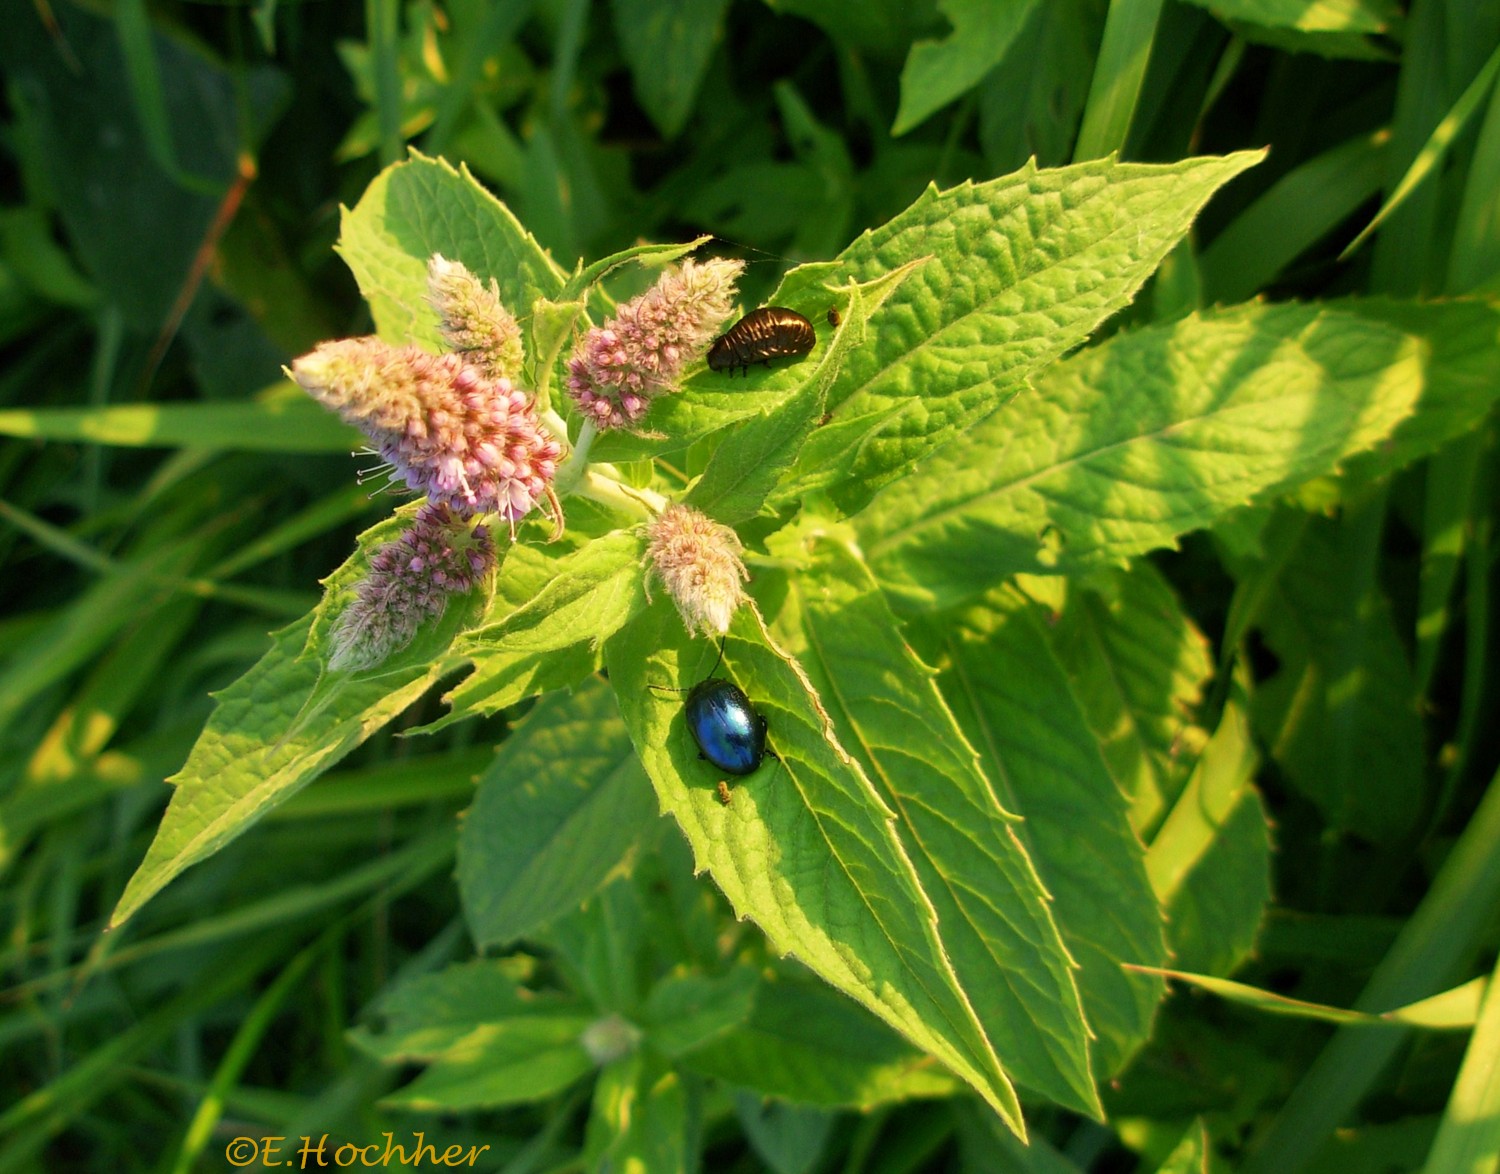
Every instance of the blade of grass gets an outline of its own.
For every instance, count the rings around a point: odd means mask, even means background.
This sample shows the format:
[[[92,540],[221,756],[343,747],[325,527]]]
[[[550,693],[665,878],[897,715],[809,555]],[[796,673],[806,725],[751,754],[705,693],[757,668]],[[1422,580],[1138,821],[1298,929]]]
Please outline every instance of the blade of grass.
[[[553,124],[559,124],[567,117],[568,99],[577,71],[589,7],[589,0],[568,0],[561,8],[553,59],[553,70],[549,88],[550,113]]]
[[[1467,533],[1471,526],[1471,514],[1476,502],[1474,490],[1486,444],[1482,433],[1462,437],[1429,462],[1426,474],[1422,555],[1416,625],[1416,672],[1417,696],[1427,697],[1442,640],[1449,627],[1451,617],[1449,602],[1464,555]]]
[[[1385,194],[1389,195],[1426,143],[1433,128],[1448,111],[1459,90],[1450,84],[1446,50],[1446,4],[1441,0],[1430,0],[1413,6],[1402,53]],[[1438,185],[1419,185],[1375,240],[1367,285],[1370,291],[1399,296],[1414,296],[1431,289],[1434,242],[1439,230]]]
[[[1474,149],[1456,222],[1450,256],[1447,290],[1454,294],[1464,293],[1494,279],[1500,272],[1500,84],[1491,89],[1489,104]]]
[[[1500,896],[1500,775],[1498,771],[1488,784],[1483,799],[1441,867],[1426,895],[1354,1005],[1357,1010],[1378,1012],[1416,1001],[1448,985],[1452,970],[1485,934]],[[1243,1167],[1242,1174],[1296,1174],[1308,1165],[1374,1083],[1407,1036],[1405,1029],[1376,1032],[1348,1027],[1340,1029],[1303,1077]]]
[[[374,84],[376,111],[379,130],[381,162],[386,165],[397,162],[402,154],[401,115],[401,84],[399,50],[399,0],[366,0],[365,10]]]
[[[1460,1071],[1423,1170],[1423,1174],[1446,1174],[1451,1171],[1492,1171],[1500,1167],[1500,963],[1496,964]]]
[[[387,807],[416,806],[443,801],[473,800],[476,778],[491,764],[495,751],[488,745],[471,749],[445,752],[346,772],[335,772],[300,792],[266,816],[268,823],[377,811]]]
[[[1232,303],[1247,299],[1261,289],[1307,249],[1330,233],[1380,190],[1388,163],[1390,133],[1382,129],[1371,134],[1356,136],[1304,162],[1284,175],[1212,240],[1199,258],[1208,303]]]
[[[281,945],[273,939],[269,952],[239,951],[224,959],[222,965],[209,969],[200,980],[69,1067],[56,1079],[31,1093],[0,1114],[0,1134],[11,1133],[30,1125],[38,1127],[44,1138],[55,1134],[128,1074],[128,1064],[182,1028],[186,1021],[251,981]],[[17,1143],[28,1139],[23,1135],[0,1149],[0,1172],[26,1164],[26,1154],[17,1152]]]
[[[488,6],[481,29],[466,41],[464,54],[438,100],[435,122],[423,141],[423,152],[432,155],[441,155],[448,145],[461,116],[470,103],[474,88],[481,80],[485,63],[495,50],[511,40],[530,14],[535,0],[496,0]]]
[[[456,831],[449,825],[410,842],[389,855],[368,862],[332,880],[316,885],[299,885],[208,919],[106,953],[102,947],[113,939],[109,936],[98,938],[87,959],[69,969],[54,972],[3,992],[9,996],[18,996],[103,973],[166,952],[200,946],[274,928],[373,890],[399,893],[421,882],[452,860]]]
[[[1458,725],[1445,778],[1429,827],[1436,829],[1456,796],[1481,729],[1490,660],[1490,600],[1489,579],[1494,559],[1492,550],[1495,522],[1494,494],[1497,455],[1491,442],[1488,455],[1474,481],[1468,512],[1472,529],[1466,562],[1465,653]]]
[[[118,307],[107,303],[97,315],[97,334],[89,385],[89,409],[103,409],[108,406],[117,377],[121,349],[124,339],[124,318]],[[95,444],[84,450],[83,505],[90,516],[98,513],[104,482],[104,466],[106,454],[102,446]]]
[[[1436,1030],[1455,1030],[1473,1027],[1478,1018],[1486,984],[1484,978],[1477,978],[1417,1003],[1378,1014],[1350,1010],[1293,998],[1237,982],[1209,975],[1123,963],[1124,969],[1155,975],[1194,986],[1232,1002],[1251,1007],[1263,1013],[1343,1024],[1375,1027],[1401,1025]]]
[[[190,1174],[225,1110],[226,1098],[233,1089],[285,1001],[298,987],[313,961],[337,942],[344,931],[346,919],[341,919],[295,956],[260,997],[240,1024],[226,1050],[188,1125],[171,1169],[173,1174]]]
[[[185,190],[201,195],[216,196],[224,189],[225,184],[186,172],[178,165],[156,56],[152,40],[152,30],[145,0],[120,0],[114,10],[120,48],[126,67],[135,107],[152,158],[163,171]]]
[[[1124,150],[1149,62],[1162,0],[1111,0],[1098,56],[1073,156],[1074,162],[1098,158]]]
[[[329,494],[236,550],[232,555],[211,567],[203,577],[212,580],[227,579],[273,557],[283,554],[310,539],[317,537],[366,513],[371,505],[369,491],[357,483]]]
[[[1392,213],[1402,206],[1411,194],[1429,175],[1433,174],[1446,155],[1450,146],[1488,95],[1500,70],[1500,47],[1496,48],[1478,74],[1442,120],[1437,124],[1429,138],[1396,187],[1371,221],[1340,254],[1340,260],[1347,260],[1387,219]]]

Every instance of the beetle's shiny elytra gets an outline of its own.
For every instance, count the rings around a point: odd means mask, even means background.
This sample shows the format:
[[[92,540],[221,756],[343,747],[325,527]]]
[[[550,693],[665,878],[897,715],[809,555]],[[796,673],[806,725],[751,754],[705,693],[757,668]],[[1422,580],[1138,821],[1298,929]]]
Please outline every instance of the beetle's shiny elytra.
[[[811,322],[801,314],[783,307],[770,306],[756,309],[741,319],[714,342],[707,355],[708,368],[717,371],[729,370],[731,377],[736,367],[748,372],[749,365],[756,363],[769,363],[772,358],[804,355],[811,351],[817,340]]]
[[[767,722],[737,685],[725,679],[711,677],[694,685],[689,692],[684,707],[688,728],[703,757],[720,770],[739,776],[752,774],[762,763],[766,754]]]

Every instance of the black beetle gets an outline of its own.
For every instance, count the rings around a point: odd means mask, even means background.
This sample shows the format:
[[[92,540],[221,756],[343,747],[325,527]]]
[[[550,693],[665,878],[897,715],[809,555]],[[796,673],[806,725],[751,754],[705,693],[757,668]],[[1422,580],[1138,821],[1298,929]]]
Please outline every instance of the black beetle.
[[[805,355],[814,347],[816,338],[811,322],[801,314],[783,307],[770,306],[757,309],[746,315],[714,342],[707,355],[707,365],[715,371],[742,369],[748,373],[748,366],[755,363],[769,363],[772,358]]]

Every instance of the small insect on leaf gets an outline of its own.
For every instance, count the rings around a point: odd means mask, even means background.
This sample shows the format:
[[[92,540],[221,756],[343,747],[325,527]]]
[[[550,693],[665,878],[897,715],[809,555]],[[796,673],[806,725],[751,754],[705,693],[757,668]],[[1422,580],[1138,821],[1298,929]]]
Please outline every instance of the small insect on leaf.
[[[706,356],[709,369],[717,371],[741,369],[748,373],[748,367],[755,363],[769,364],[773,358],[802,356],[810,352],[815,344],[816,338],[811,322],[801,314],[787,308],[771,306],[757,309],[746,315],[714,342]]]
[[[694,686],[689,692],[684,707],[689,730],[703,757],[718,769],[737,776],[749,775],[758,769],[766,755],[767,722],[737,685],[727,679],[710,677]]]
[[[830,326],[836,327],[840,324],[841,318],[837,308],[830,307],[827,312],[827,320]]]
[[[717,786],[717,791],[720,802],[726,807],[730,805],[732,801],[732,792],[725,780],[719,780]]]

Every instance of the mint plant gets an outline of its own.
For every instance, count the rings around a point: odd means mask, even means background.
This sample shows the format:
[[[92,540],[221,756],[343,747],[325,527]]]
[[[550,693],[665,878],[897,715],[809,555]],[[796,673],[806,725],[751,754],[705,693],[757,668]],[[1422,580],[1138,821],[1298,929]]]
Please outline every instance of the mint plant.
[[[692,256],[700,244],[639,246],[568,274],[469,176],[420,155],[384,170],[344,219],[340,248],[369,302],[379,337],[326,343],[292,366],[298,384],[364,431],[397,480],[424,496],[366,533],[313,612],[277,634],[271,651],[221,697],[113,919],[121,924],[182,870],[226,845],[442,680],[449,711],[431,729],[541,698],[505,742],[460,829],[458,880],[471,933],[482,951],[543,939],[577,981],[538,996],[520,960],[467,961],[399,986],[358,1040],[372,1055],[428,1065],[395,1103],[447,1111],[546,1098],[597,1070],[595,1156],[652,1124],[613,1116],[625,1089],[652,1090],[649,1113],[686,1114],[676,1074],[694,1072],[802,1103],[861,1106],[966,1087],[1024,1137],[1023,1098],[1101,1117],[1100,1088],[1149,1037],[1167,962],[1223,973],[1247,954],[1269,892],[1269,845],[1242,682],[1205,699],[1206,652],[1180,600],[1140,556],[1210,526],[1225,546],[1251,552],[1274,540],[1273,502],[1339,473],[1335,499],[1462,434],[1498,394],[1484,367],[1500,333],[1500,312],[1486,302],[1332,301],[1318,305],[1251,303],[1124,325],[1116,321],[1204,208],[1258,153],[1156,165],[1101,160],[926,193],[832,259],[794,267],[769,299],[812,320],[819,340],[809,357],[740,379],[706,370],[702,352],[730,314],[738,263]],[[683,721],[681,694],[714,666],[722,640],[722,669],[768,719],[779,767],[740,781],[726,806]],[[659,276],[650,291],[617,307],[609,280],[638,265]],[[707,871],[731,912],[762,936],[740,935],[689,875]],[[615,932],[655,964],[621,968],[600,959]],[[836,1029],[814,1078],[795,1034]],[[643,908],[636,885],[668,892],[667,910]]]

